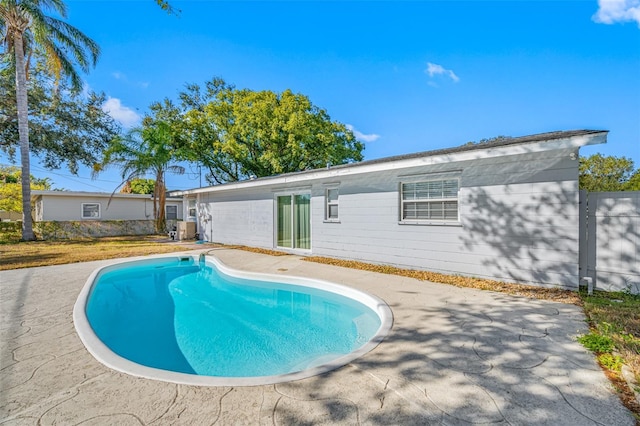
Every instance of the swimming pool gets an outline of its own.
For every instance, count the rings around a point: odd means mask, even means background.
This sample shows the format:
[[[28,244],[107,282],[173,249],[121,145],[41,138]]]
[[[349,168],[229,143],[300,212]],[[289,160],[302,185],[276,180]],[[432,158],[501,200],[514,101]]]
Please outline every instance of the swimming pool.
[[[98,269],[89,277],[74,307],[74,322],[80,338],[93,356],[108,367],[137,376],[179,383],[199,385],[252,385],[276,383],[313,376],[339,367],[373,349],[383,338],[391,327],[392,317],[389,307],[378,298],[345,286],[306,278],[249,273],[228,268],[212,255],[200,258],[189,256],[162,256],[139,261],[124,262]]]

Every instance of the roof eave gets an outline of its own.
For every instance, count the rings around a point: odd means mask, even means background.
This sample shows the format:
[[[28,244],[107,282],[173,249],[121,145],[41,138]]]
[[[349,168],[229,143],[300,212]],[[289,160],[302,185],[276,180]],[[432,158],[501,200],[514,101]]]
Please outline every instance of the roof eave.
[[[418,156],[405,156],[392,157],[385,161],[363,162],[282,175],[242,181],[194,189],[170,192],[171,196],[197,195],[201,193],[227,191],[241,189],[296,183],[313,180],[330,178],[404,168],[491,158],[508,155],[513,155],[556,150],[577,149],[583,146],[606,143],[608,131],[596,131],[583,134],[537,141],[484,147],[479,145],[476,149],[440,154]]]

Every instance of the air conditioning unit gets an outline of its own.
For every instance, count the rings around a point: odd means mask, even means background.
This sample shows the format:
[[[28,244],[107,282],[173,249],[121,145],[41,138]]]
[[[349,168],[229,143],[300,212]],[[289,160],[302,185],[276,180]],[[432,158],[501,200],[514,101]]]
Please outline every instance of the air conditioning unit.
[[[177,232],[178,240],[188,240],[195,239],[196,229],[196,222],[177,221]]]

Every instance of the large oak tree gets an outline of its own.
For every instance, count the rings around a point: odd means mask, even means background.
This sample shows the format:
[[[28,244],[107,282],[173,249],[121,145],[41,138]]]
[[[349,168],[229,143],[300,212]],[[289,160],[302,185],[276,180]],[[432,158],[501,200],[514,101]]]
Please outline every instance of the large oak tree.
[[[180,103],[176,104],[168,100],[150,106],[152,113],[144,122],[159,120],[170,124],[179,155],[184,159],[202,166],[207,170],[206,179],[211,185],[255,177],[262,177],[348,163],[362,160],[364,147],[344,124],[331,120],[327,111],[313,104],[307,96],[287,90],[281,93],[235,88],[217,77],[202,87],[191,84],[180,95]]]

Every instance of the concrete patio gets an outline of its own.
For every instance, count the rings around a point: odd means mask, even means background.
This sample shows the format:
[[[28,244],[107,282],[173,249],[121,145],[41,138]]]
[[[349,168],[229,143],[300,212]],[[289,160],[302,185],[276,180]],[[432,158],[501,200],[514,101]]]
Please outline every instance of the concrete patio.
[[[624,408],[592,355],[576,342],[575,336],[588,331],[580,307],[504,295],[307,262],[296,256],[277,257],[221,248],[213,252],[230,267],[245,270],[320,278],[361,289],[384,299],[393,309],[394,325],[388,337],[376,349],[348,365],[327,374],[289,383],[250,387],[193,387],[137,378],[107,369],[89,354],[75,333],[71,312],[78,294],[92,270],[115,261],[103,261],[0,272],[0,306],[1,324],[0,347],[0,424],[21,425],[77,424],[104,425],[235,424],[260,425],[374,424],[426,424],[628,425],[636,424],[632,414]]]

